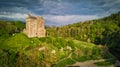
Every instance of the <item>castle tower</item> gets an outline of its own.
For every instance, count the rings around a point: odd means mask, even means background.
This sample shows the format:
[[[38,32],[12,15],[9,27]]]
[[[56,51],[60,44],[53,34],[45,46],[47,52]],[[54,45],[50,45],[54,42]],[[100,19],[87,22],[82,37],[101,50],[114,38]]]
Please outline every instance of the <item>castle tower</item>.
[[[44,25],[44,21],[43,17],[35,16],[33,16],[29,14],[27,18],[26,19],[26,29],[24,30],[25,34],[29,37],[45,37],[46,35],[46,33]]]

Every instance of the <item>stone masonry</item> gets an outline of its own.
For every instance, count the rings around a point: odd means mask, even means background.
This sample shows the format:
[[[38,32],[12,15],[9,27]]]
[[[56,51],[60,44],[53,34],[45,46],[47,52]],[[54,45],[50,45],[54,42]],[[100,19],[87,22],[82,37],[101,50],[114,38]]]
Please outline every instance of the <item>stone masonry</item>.
[[[45,37],[46,36],[46,32],[44,24],[44,21],[43,17],[36,16],[28,15],[28,17],[26,19],[26,29],[24,29],[24,33],[29,37]]]

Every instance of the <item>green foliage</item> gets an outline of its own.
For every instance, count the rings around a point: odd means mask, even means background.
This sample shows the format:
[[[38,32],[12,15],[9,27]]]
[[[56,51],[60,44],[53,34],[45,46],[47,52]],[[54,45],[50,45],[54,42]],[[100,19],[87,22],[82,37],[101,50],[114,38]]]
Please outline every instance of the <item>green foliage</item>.
[[[2,42],[6,40],[4,39],[6,39],[15,34],[16,33],[21,32],[25,26],[22,22],[18,21],[20,22],[16,21],[17,22],[10,21],[0,20],[0,44],[4,43]]]
[[[102,45],[107,46],[110,52],[120,60],[120,56],[119,56],[120,54],[117,54],[120,52],[119,48],[120,50],[120,44],[119,46],[120,42],[120,12],[118,12],[118,13],[110,15],[110,16],[99,19],[86,21],[84,22],[80,22],[72,24],[67,24],[69,25],[59,27],[47,28],[47,34],[50,36],[59,37],[57,36],[65,38],[71,38],[81,41],[83,41],[96,44],[98,45]],[[104,58],[105,58],[109,57],[109,53],[108,55],[105,55]],[[99,53],[99,50],[98,51],[98,52],[96,51],[95,50],[95,54],[98,53]]]
[[[89,60],[94,58],[92,57],[96,57],[98,58],[101,54],[99,50],[95,44],[84,42],[73,39],[67,39],[60,37],[52,37],[36,38],[28,38],[25,34],[21,33],[19,33],[15,34],[16,35],[10,37],[4,41],[2,45],[0,45],[1,51],[3,55],[0,56],[2,59],[0,61],[1,64],[6,64],[4,65],[8,66],[12,65],[12,67],[19,66],[25,66],[27,65],[31,67],[34,66],[39,66],[54,65],[55,63],[55,66],[60,66],[62,63],[63,65],[64,66],[75,63],[75,61],[79,61],[77,60],[78,58],[80,62],[81,61],[85,60],[83,61]],[[38,49],[42,49],[40,48],[45,47],[45,49],[41,50]],[[63,61],[62,59],[67,59]],[[94,53],[93,51],[94,49]],[[9,62],[8,60],[9,58]],[[96,51],[98,52],[95,52]],[[92,56],[93,55],[95,56]],[[5,61],[7,62],[4,62]]]
[[[90,56],[81,56],[82,57],[78,57],[76,60],[80,62],[89,61],[87,60],[91,60],[94,59]]]
[[[0,29],[1,33],[0,31],[0,36],[7,34],[12,35],[14,33],[22,31],[25,27],[25,25],[20,21],[12,22],[14,21],[8,21],[0,20]]]
[[[43,52],[40,52],[38,56],[41,61],[44,60],[44,56]]]
[[[17,28],[17,32],[23,31],[24,27],[25,29],[25,24],[23,22],[19,21],[15,21],[14,23]]]
[[[65,59],[53,66],[54,67],[66,67],[67,65],[71,65],[75,63],[75,61],[71,60],[73,59],[67,58]]]
[[[87,21],[83,22],[79,22],[77,23],[71,24],[64,26],[59,27],[47,28],[47,32],[49,36],[57,36],[55,37],[60,36],[66,38],[72,38],[82,41],[80,40],[93,43],[98,44],[106,45],[107,44],[109,46],[117,46],[115,45],[119,46],[118,43],[119,45],[120,35],[120,22],[119,17],[120,19],[120,13],[116,13],[118,14],[113,14],[110,16],[100,19]]]
[[[96,64],[98,66],[109,66],[113,64],[115,64],[115,59],[111,59],[113,60],[108,60],[101,62],[97,62],[93,63]]]

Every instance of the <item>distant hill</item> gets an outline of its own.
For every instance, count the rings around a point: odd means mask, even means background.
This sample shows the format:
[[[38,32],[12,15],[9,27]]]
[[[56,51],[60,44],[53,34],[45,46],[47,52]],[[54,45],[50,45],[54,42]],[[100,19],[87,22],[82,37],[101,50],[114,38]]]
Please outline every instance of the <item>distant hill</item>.
[[[47,29],[47,33],[49,36],[53,36],[55,37],[60,36],[66,38],[72,38],[82,41],[84,41],[92,43],[106,45],[111,49],[117,49],[118,52],[120,52],[119,48],[120,50],[120,12],[118,12],[118,13],[110,15],[110,16],[99,19],[82,22],[78,22],[73,24],[65,25],[67,26],[57,27],[52,27]],[[120,56],[119,54],[116,55]],[[112,52],[114,52],[113,50]]]

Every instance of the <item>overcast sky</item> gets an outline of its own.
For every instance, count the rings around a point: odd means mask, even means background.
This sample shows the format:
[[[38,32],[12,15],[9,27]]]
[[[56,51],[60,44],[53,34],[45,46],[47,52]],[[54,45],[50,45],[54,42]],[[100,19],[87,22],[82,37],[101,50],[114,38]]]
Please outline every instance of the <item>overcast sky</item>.
[[[25,21],[25,20],[27,16],[27,14],[32,13],[30,14],[36,15],[43,16],[45,20],[45,24],[48,25],[64,25],[73,23],[81,21],[92,20],[90,19],[95,19],[110,15],[110,14],[115,13],[119,11],[120,11],[120,0],[0,0],[0,19],[5,19],[20,20]]]

